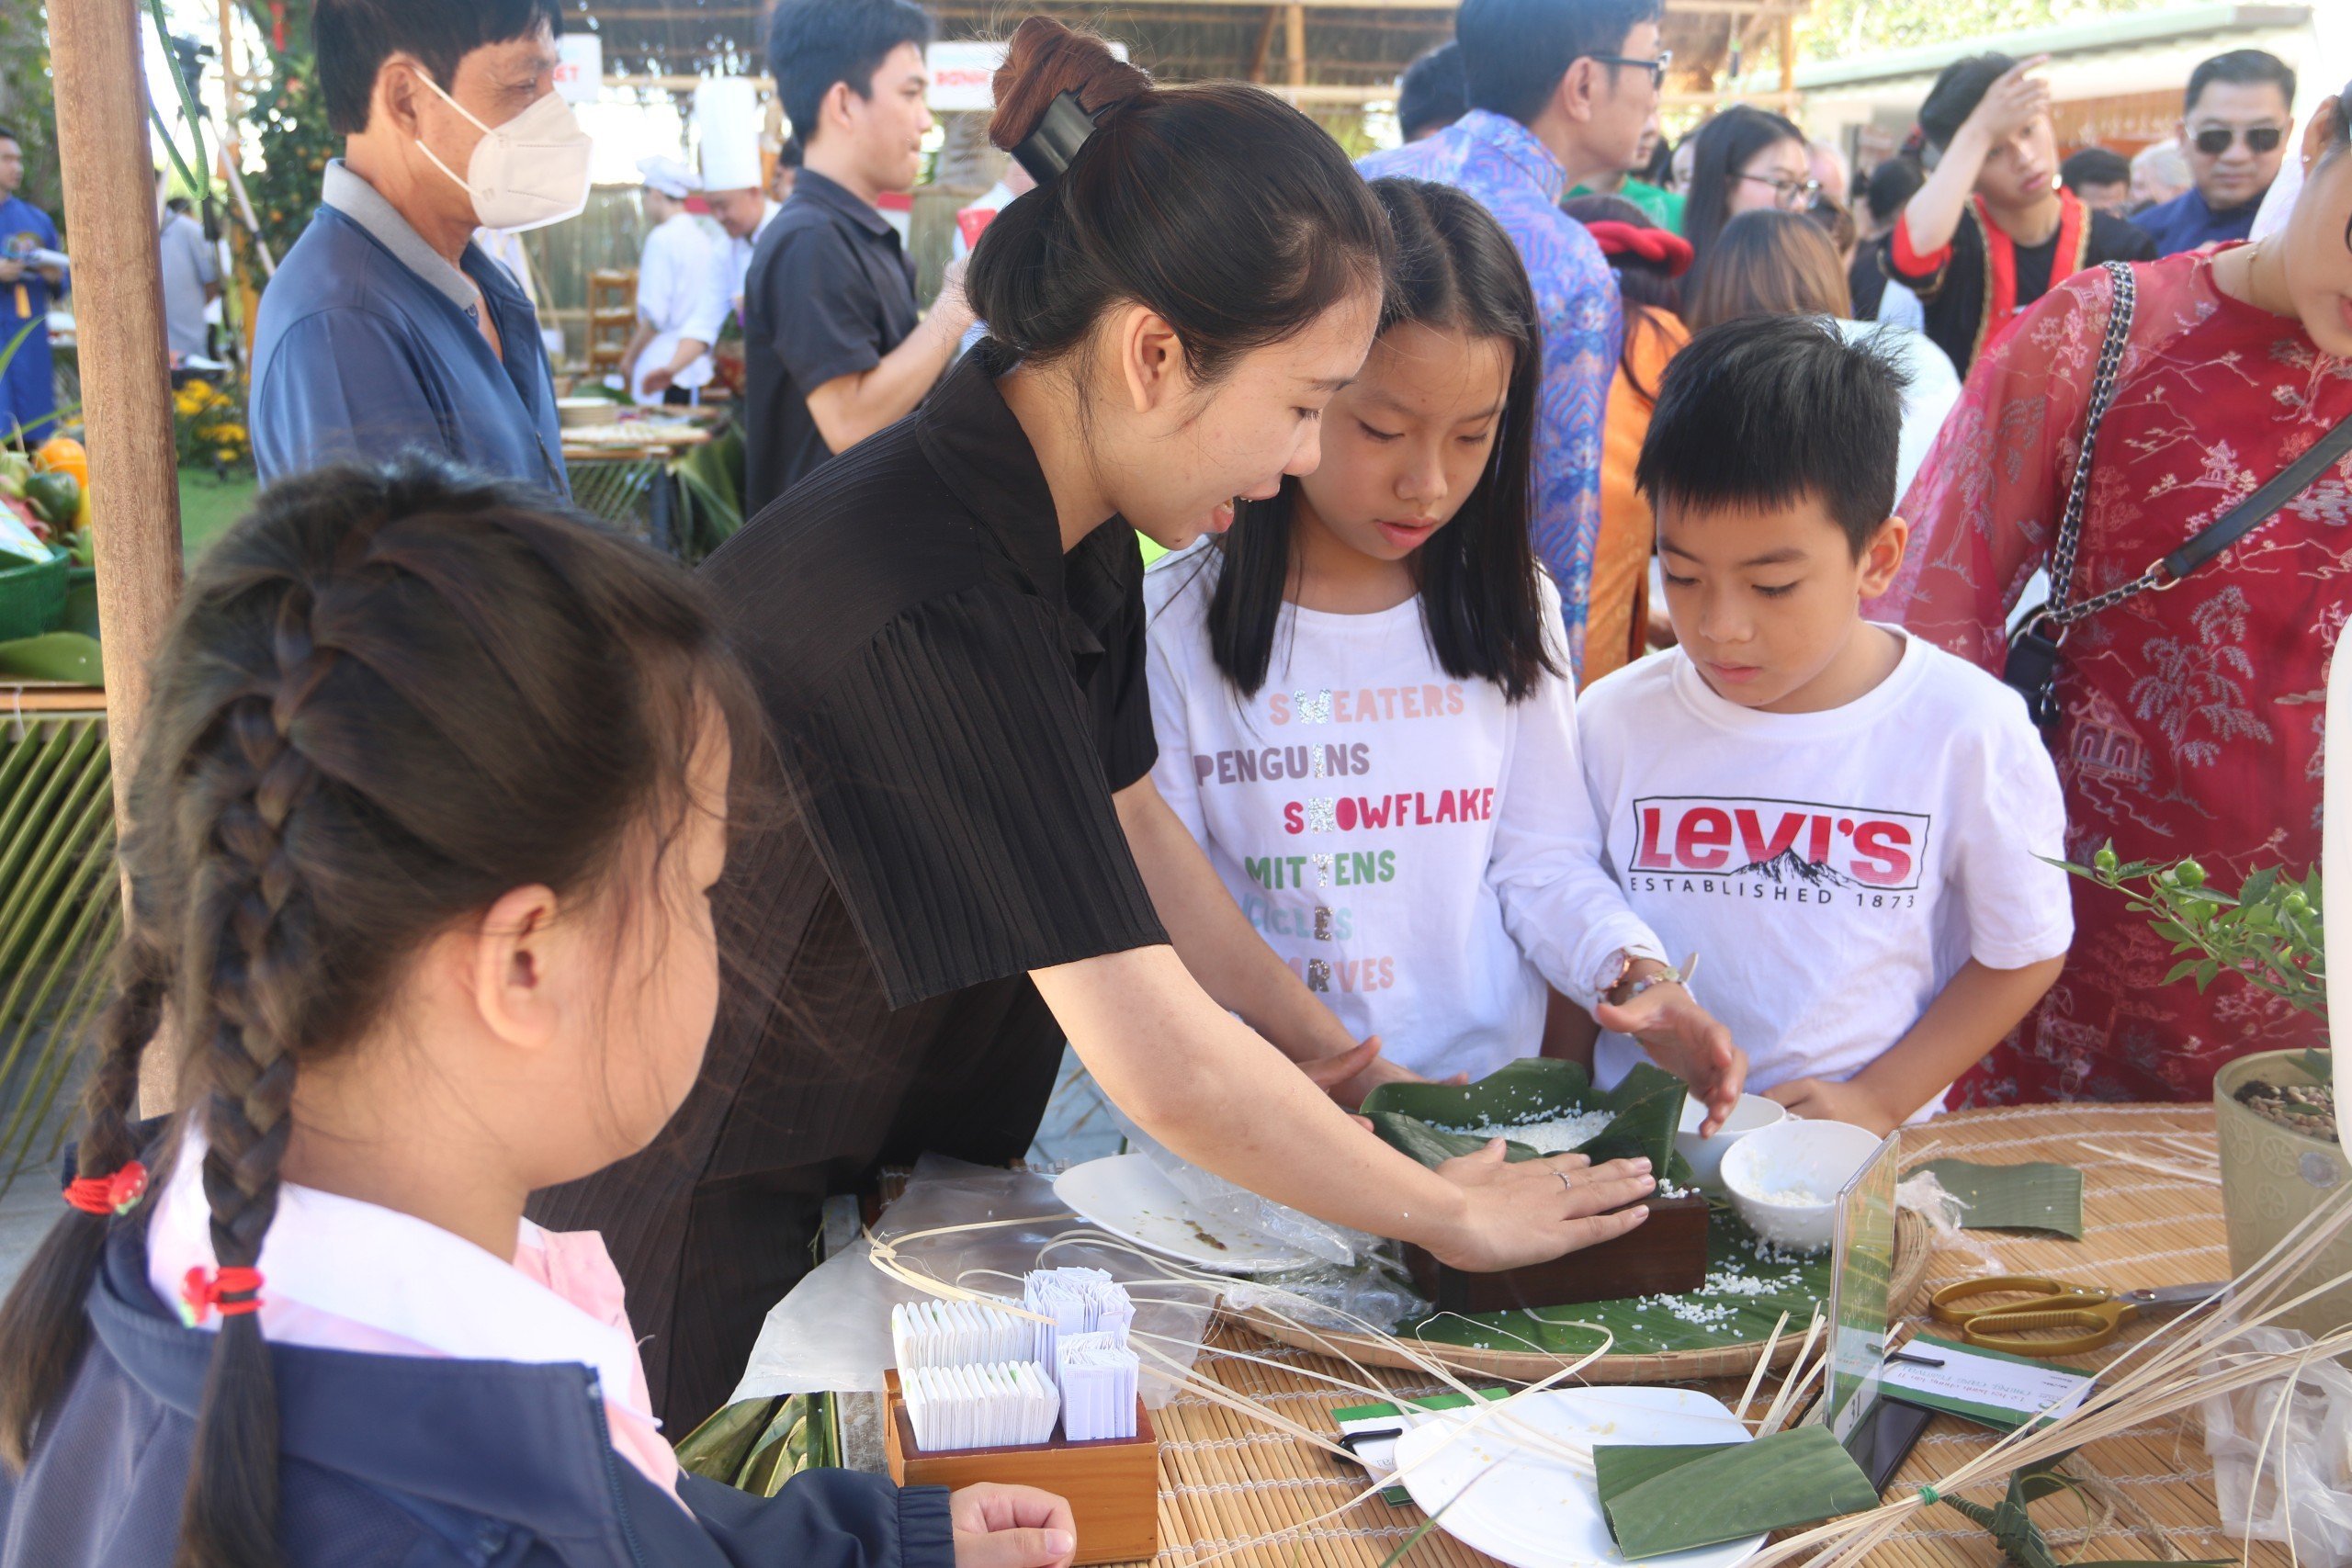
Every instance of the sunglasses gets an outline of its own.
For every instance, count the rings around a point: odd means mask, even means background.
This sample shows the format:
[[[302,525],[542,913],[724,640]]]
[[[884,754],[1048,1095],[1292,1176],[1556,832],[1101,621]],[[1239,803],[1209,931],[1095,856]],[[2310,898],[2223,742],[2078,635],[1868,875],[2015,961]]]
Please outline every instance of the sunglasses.
[[[2215,125],[2198,130],[2193,137],[2193,144],[2199,152],[2207,156],[2218,156],[2226,152],[2236,140],[2242,137],[2250,152],[2266,154],[2278,149],[2283,140],[2284,130],[2278,126],[2260,126],[2240,129]]]
[[[1671,50],[1660,51],[1655,58],[1639,58],[1608,54],[1593,54],[1585,57],[1603,64],[1613,66],[1637,68],[1646,71],[1650,73],[1654,89],[1660,87],[1673,57]]]

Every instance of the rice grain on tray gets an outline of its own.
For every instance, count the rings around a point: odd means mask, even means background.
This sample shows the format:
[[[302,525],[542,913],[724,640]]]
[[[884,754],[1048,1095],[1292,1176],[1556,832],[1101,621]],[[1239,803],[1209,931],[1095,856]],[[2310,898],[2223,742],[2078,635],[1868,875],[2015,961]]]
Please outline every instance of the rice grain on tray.
[[[1570,1153],[1600,1134],[1614,1119],[1616,1113],[1604,1110],[1569,1114],[1555,1119],[1515,1125],[1492,1124],[1464,1129],[1469,1134],[1482,1138],[1502,1137],[1543,1154]]]

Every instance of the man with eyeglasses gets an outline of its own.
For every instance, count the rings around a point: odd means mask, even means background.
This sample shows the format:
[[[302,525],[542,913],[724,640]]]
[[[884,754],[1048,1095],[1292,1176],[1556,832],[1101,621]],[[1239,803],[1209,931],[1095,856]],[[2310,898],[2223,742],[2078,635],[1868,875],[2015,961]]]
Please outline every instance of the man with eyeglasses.
[[[2160,254],[2170,255],[2215,243],[2248,239],[2255,216],[2284,161],[2297,75],[2284,62],[2263,51],[2248,49],[2227,51],[2199,63],[2189,78],[2178,135],[2194,183],[2189,191],[2140,213],[2132,220],[2153,238]]]
[[[1912,289],[1922,303],[1928,335],[1947,352],[1964,378],[1978,353],[2020,312],[2070,276],[2109,260],[2154,260],[2154,243],[2131,222],[2090,208],[2060,183],[2049,84],[2031,73],[2045,62],[1987,53],[1955,62],[1940,73],[1918,113],[1929,174],[1882,243],[1881,259],[1890,277]]]
[[[1557,206],[1566,189],[1634,167],[1645,126],[1655,113],[1670,57],[1660,48],[1660,0],[1464,0],[1455,20],[1469,111],[1442,133],[1361,161],[1365,177],[1405,176],[1454,186],[1481,201],[1512,239],[1531,276],[1546,343],[1533,456],[1532,540],[1561,592],[1574,665],[1581,669],[1594,549],[1600,526],[1600,470],[1604,413],[1622,344],[1622,308],[1613,275],[1592,236]]]

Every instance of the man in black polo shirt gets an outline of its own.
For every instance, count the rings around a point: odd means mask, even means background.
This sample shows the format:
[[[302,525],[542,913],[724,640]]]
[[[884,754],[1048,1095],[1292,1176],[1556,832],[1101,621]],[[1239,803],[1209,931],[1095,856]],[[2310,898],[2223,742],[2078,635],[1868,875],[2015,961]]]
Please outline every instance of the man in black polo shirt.
[[[744,312],[748,391],[747,509],[754,513],[829,457],[899,421],[920,402],[952,359],[971,318],[956,268],[927,317],[918,319],[912,263],[876,204],[881,193],[911,189],[921,171],[922,137],[931,126],[923,51],[932,33],[929,15],[908,0],[786,0],[775,9],[768,51],[781,102],[804,151],[797,188],[759,240],[746,280]]]

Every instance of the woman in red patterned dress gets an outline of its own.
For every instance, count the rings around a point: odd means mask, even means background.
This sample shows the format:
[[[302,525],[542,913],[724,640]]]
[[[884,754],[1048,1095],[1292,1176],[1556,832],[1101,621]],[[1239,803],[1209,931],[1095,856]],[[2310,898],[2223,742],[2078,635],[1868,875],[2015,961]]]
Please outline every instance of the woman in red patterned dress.
[[[2267,523],[2167,591],[2142,592],[2075,623],[2063,643],[2055,690],[2063,712],[2050,737],[2069,805],[2069,855],[2083,862],[2109,839],[2125,859],[2199,858],[2215,886],[2233,888],[2253,868],[2283,865],[2299,876],[2319,860],[2323,704],[2327,661],[2352,606],[2352,458],[2336,464]],[[2113,401],[2098,434],[2071,600],[2124,584],[2214,522],[2352,413],[2352,87],[2316,116],[2301,152],[2309,178],[2286,229],[2266,239],[2134,265],[2137,299]],[[2075,471],[2093,372],[2115,294],[2108,273],[2093,269],[2052,290],[1980,362],[1902,510],[1914,525],[1915,561],[1875,611],[1998,673],[2005,663],[2007,617],[2052,545]],[[2320,1022],[2242,983],[2163,985],[2175,956],[2118,895],[2078,883],[2075,942],[2066,972],[2035,1012],[1960,1084],[1955,1105],[2075,1099],[2194,1100],[2208,1097],[2216,1067],[2251,1052],[2324,1043]]]

